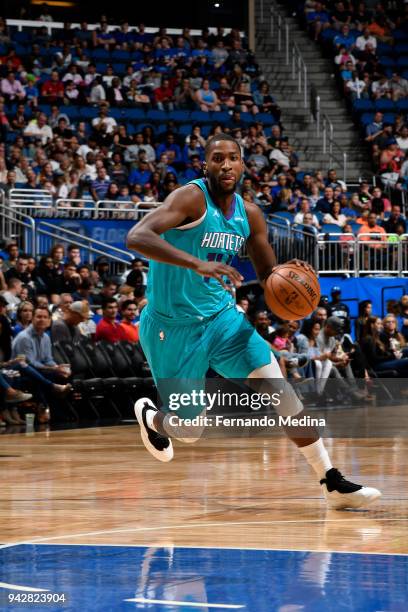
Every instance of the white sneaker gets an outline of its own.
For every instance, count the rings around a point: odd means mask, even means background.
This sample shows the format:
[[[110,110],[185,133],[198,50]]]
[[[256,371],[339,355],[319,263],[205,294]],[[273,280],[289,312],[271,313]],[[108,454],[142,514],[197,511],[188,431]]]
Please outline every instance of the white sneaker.
[[[381,492],[375,488],[358,485],[346,480],[336,468],[332,468],[326,472],[326,477],[319,482],[323,487],[323,491],[329,508],[339,510],[349,508],[361,508],[367,506],[376,500],[381,496]]]
[[[169,438],[162,435],[147,426],[146,417],[147,410],[152,410],[158,413],[158,410],[152,401],[148,398],[141,398],[134,404],[134,411],[140,427],[141,438],[147,450],[158,460],[164,462],[168,462],[172,460],[174,454],[172,442]]]

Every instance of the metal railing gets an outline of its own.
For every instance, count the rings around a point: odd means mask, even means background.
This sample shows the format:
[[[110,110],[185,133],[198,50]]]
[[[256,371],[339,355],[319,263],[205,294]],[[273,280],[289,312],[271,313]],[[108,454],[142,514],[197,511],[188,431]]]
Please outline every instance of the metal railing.
[[[311,106],[312,112],[311,114],[316,124],[316,136],[322,138],[322,153],[328,156],[328,164],[329,168],[333,165],[333,161],[335,161],[342,167],[343,181],[347,183],[348,158],[347,154],[337,143],[334,136],[334,127],[330,118],[326,113],[322,112],[321,105],[321,99],[317,92],[316,86],[312,85],[310,89]],[[334,154],[334,149],[336,150],[336,154]]]
[[[91,197],[75,198],[59,198],[55,202],[50,192],[37,189],[33,196],[33,190],[18,189],[9,191],[9,205],[11,209],[23,212],[35,218],[57,218],[80,219],[124,219],[137,220],[159,206],[160,202],[140,202],[126,201],[100,200],[96,202]]]
[[[87,236],[62,226],[56,226],[50,222],[40,221],[35,225],[35,238],[36,252],[39,254],[44,254],[49,252],[55,243],[73,243],[79,248],[87,254],[86,260],[91,264],[94,262],[95,256],[104,256],[109,258],[112,263],[121,264],[117,266],[120,270],[129,264],[133,260],[134,255],[128,251]],[[118,273],[117,269],[114,273]]]
[[[36,252],[35,230],[35,222],[33,218],[21,212],[11,210],[3,204],[0,209],[0,227],[1,237],[8,240],[16,241],[19,246],[23,251],[31,253],[35,258],[37,251]]]

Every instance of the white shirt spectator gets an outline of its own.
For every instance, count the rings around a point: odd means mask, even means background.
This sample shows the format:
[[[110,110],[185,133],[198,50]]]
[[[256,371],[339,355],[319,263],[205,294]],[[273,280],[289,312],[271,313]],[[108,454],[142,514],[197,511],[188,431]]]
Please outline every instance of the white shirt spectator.
[[[40,138],[43,145],[47,144],[47,142],[53,138],[53,134],[52,130],[50,126],[45,124],[41,127],[38,126],[36,118],[35,120],[30,121],[24,131],[24,135],[29,136],[36,138]]]
[[[406,139],[400,136],[396,138],[398,146],[404,153],[407,151],[408,151],[408,136]]]
[[[280,149],[276,148],[277,149],[273,149],[269,156],[270,160],[274,160],[281,166],[288,167],[290,166],[290,162],[289,157],[284,154]]]
[[[294,220],[293,219],[294,224],[303,224],[305,214],[311,214],[310,212],[306,213],[299,212],[295,215]],[[318,227],[319,227],[319,223],[317,218],[316,215],[312,215],[313,220],[312,221],[313,226]]]
[[[356,94],[357,98],[361,98],[360,97],[362,93],[366,88],[366,83],[362,80],[358,78],[351,80],[349,80],[346,84],[346,89],[350,92]]]
[[[96,84],[98,85],[93,86],[90,93],[90,99],[91,103],[96,104],[106,100],[106,93],[104,87],[100,84]]]
[[[117,124],[116,120],[112,117],[107,116],[102,118],[102,122],[107,126],[106,133],[111,134],[114,130],[114,129],[117,125]],[[96,118],[92,120],[92,125],[93,127],[98,126],[101,121],[101,117]]]
[[[323,223],[332,224],[339,225],[337,226],[343,227],[347,222],[347,217],[343,214],[339,214],[337,218],[333,217],[330,213],[326,213],[323,218]]]
[[[69,81],[69,80],[73,81],[76,85],[82,84],[83,80],[81,75],[78,73],[74,74],[74,73],[67,72],[62,79],[62,82]]]
[[[369,44],[373,47],[374,51],[377,47],[377,41],[375,37],[370,35],[366,38],[364,35],[360,35],[362,36],[357,37],[355,44],[356,48],[360,51],[364,51],[366,47],[367,44]]]

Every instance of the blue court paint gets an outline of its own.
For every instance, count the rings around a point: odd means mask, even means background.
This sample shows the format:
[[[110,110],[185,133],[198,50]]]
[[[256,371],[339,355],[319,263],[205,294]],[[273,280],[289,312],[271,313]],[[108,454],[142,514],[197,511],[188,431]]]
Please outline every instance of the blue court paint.
[[[20,545],[12,548],[0,549],[0,582],[46,590],[50,593],[64,593],[68,602],[64,604],[10,604],[8,597],[20,592],[0,586],[0,610],[96,611],[141,610],[152,612],[189,612],[236,609],[252,612],[273,612],[290,608],[307,612],[351,612],[399,611],[408,610],[408,556],[235,549],[171,548],[113,546]],[[180,604],[168,605],[162,601],[180,602]]]

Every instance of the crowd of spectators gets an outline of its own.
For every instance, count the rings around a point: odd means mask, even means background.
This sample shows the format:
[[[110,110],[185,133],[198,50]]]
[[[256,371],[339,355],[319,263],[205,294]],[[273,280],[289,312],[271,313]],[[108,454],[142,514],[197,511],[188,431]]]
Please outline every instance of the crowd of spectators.
[[[103,17],[98,28],[91,31],[85,22],[77,29],[66,23],[63,29],[54,29],[51,37],[44,27],[18,32],[10,31],[5,21],[0,19],[0,125],[3,144],[0,154],[0,186],[7,194],[11,188],[45,189],[57,198],[106,200],[131,203],[161,201],[178,186],[201,175],[201,166],[206,139],[218,131],[229,131],[245,144],[246,157],[253,155],[250,168],[260,168],[259,149],[268,156],[271,150],[262,128],[279,122],[280,111],[239,31],[231,30],[227,35],[221,27],[215,35],[204,29],[200,37],[193,37],[187,27],[180,36],[170,36],[163,27],[154,34],[147,33],[143,24],[131,29],[125,21],[118,29],[110,30]],[[283,145],[275,139],[274,147],[281,164],[297,165],[287,141]],[[254,132],[263,137],[256,148]]]
[[[326,0],[322,1],[307,0],[297,4],[301,11],[302,17],[313,39],[322,43],[326,53],[333,58],[337,78],[341,89],[362,128],[363,135],[371,154],[374,172],[380,177],[384,185],[406,190],[408,185],[408,131],[406,114],[408,110],[408,21],[407,4],[398,2],[370,2],[345,0],[337,1]]]
[[[2,407],[0,424],[22,425],[23,419],[17,408],[31,402],[41,423],[49,421],[51,408],[60,397],[74,397],[71,364],[58,361],[53,350],[61,343],[75,344],[86,337],[92,342],[113,344],[127,342],[139,347],[139,316],[146,303],[147,262],[136,258],[121,275],[111,276],[108,258],[101,256],[92,266],[81,260],[81,250],[75,245],[55,244],[50,253],[38,260],[20,251],[16,243],[10,242],[1,255],[0,290],[0,381]],[[360,388],[356,381],[361,378],[367,386],[373,376],[392,375],[404,377],[408,374],[408,296],[403,296],[399,303],[392,299],[388,305],[388,313],[384,320],[373,316],[371,302],[367,300],[360,304],[358,317],[353,326],[347,304],[342,301],[340,289],[333,286],[331,301],[323,297],[319,307],[309,320],[281,322],[265,309],[262,296],[254,300],[252,296],[238,297],[237,306],[270,344],[284,374],[296,384],[302,384],[302,393],[308,391],[318,401],[337,401],[328,395],[326,389],[327,378],[335,378],[338,385],[348,388],[353,398],[360,400],[367,397],[367,387]]]

